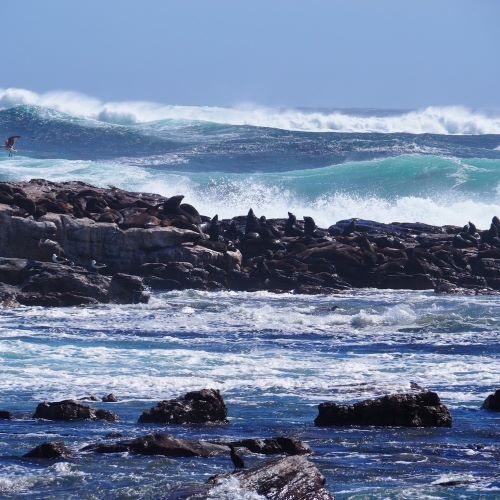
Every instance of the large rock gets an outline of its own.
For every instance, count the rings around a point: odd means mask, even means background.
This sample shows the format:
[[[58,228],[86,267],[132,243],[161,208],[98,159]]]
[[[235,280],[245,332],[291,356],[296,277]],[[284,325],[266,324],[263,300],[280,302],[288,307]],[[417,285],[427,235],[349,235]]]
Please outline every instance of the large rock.
[[[43,402],[38,405],[32,418],[38,418],[50,420],[61,421],[86,420],[104,420],[114,422],[118,420],[118,416],[110,411],[99,409],[95,409],[78,403],[72,400],[65,400],[58,402]]]
[[[280,436],[274,438],[258,439],[246,439],[238,441],[234,441],[229,444],[235,447],[244,447],[253,453],[268,454],[274,454],[285,453],[289,455],[299,455],[313,453],[309,445],[297,439]]]
[[[82,451],[93,451],[97,453],[117,453],[128,452],[141,455],[160,455],[174,457],[191,457],[195,456],[204,457],[208,457],[223,454],[227,454],[229,450],[227,446],[203,441],[191,441],[183,439],[179,439],[169,435],[158,433],[129,440],[125,440],[112,443],[101,443],[85,447]]]
[[[500,389],[498,389],[492,394],[488,395],[483,404],[481,408],[494,411],[500,411]]]
[[[190,495],[190,499],[214,498],[218,488],[226,481],[236,479],[241,489],[259,494],[269,500],[333,500],[333,496],[325,489],[325,478],[315,465],[302,456],[293,456],[268,462],[258,466],[229,475],[223,475],[217,476],[209,481],[209,488],[207,493]]]
[[[364,426],[392,426],[415,427],[452,427],[452,417],[447,407],[441,403],[437,394],[430,391],[413,394],[403,394],[387,395],[377,399],[368,400],[350,405],[346,405],[328,402],[319,405],[319,414],[315,420],[315,426],[347,426],[351,425]]]
[[[71,451],[61,442],[48,442],[37,446],[24,455],[24,457],[28,458],[51,459],[66,458],[71,455]]]
[[[159,402],[156,407],[144,412],[139,419],[139,423],[189,424],[222,423],[227,423],[227,408],[223,399],[218,390],[210,389],[202,389],[204,390],[189,392],[184,396],[177,399],[167,400]]]

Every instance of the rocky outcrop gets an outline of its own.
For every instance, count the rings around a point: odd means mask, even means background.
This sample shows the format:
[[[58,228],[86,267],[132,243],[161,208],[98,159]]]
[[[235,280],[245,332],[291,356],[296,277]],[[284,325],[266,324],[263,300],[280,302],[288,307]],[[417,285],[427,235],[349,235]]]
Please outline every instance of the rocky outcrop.
[[[500,389],[498,389],[492,394],[488,395],[488,396],[485,400],[482,405],[482,409],[484,409],[494,411],[500,411]]]
[[[311,294],[330,294],[354,287],[369,287],[399,289],[434,290],[440,293],[500,293],[500,220],[494,216],[489,230],[480,231],[471,221],[463,227],[447,226],[440,227],[419,223],[398,223],[384,224],[366,220],[352,219],[340,221],[326,229],[319,228],[310,216],[300,220],[290,212],[287,219],[269,220],[250,211],[247,215],[222,220],[200,214],[179,195],[168,198],[153,194],[128,192],[115,188],[103,189],[79,182],[54,183],[38,179],[28,182],[0,183],[0,256],[21,260],[33,268],[51,260],[53,254],[67,258],[75,265],[69,267],[68,273],[80,274],[82,270],[91,270],[92,259],[106,266],[102,273],[114,279],[109,293],[82,295],[78,277],[75,290],[69,285],[55,297],[52,291],[26,293],[17,301],[16,286],[0,277],[0,298],[6,307],[18,304],[67,305],[107,301],[110,293],[116,302],[127,303],[145,300],[139,276],[153,289],[174,290],[187,288],[205,290],[228,289],[246,291],[262,290]]]
[[[315,426],[392,426],[415,427],[452,427],[452,417],[447,407],[442,405],[438,395],[430,391],[411,394],[401,394],[387,395],[377,399],[368,400],[350,405],[339,404],[332,402],[323,403],[318,406],[319,414],[315,420]]]
[[[279,436],[274,438],[256,439],[246,439],[238,441],[234,441],[229,444],[236,448],[245,448],[251,452],[268,455],[269,454],[278,454],[282,453],[290,455],[300,455],[313,453],[309,445],[297,439],[293,438]]]
[[[147,302],[149,295],[140,277],[117,274],[111,277],[89,271],[85,268],[50,262],[39,262],[22,259],[0,257],[0,278],[3,282],[0,286],[0,300],[14,302],[24,305],[63,306],[71,306],[113,302],[114,303],[136,303]]]
[[[118,398],[115,394],[111,393],[107,395],[102,397],[102,402],[111,403],[118,402]]]
[[[50,420],[61,421],[86,420],[103,420],[111,422],[115,422],[119,419],[117,415],[109,411],[101,409],[95,409],[78,403],[72,400],[65,400],[58,402],[43,402],[38,405],[32,418],[37,418]]]
[[[325,487],[325,478],[315,465],[302,456],[291,456],[279,460],[275,460],[229,475],[221,475],[209,480],[208,492],[187,496],[191,499],[214,498],[218,488],[227,480],[236,480],[241,490],[256,493],[267,499],[274,500],[334,500],[332,496]]]
[[[177,399],[167,400],[159,402],[156,406],[147,411],[143,412],[139,419],[140,423],[186,424],[227,423],[227,408],[223,399],[218,390],[210,389],[202,389],[204,390],[190,392],[183,396]]]
[[[37,446],[24,455],[25,458],[50,459],[68,458],[71,454],[71,451],[61,442],[48,442]]]
[[[169,435],[157,433],[130,440],[124,440],[113,443],[101,443],[85,447],[81,451],[91,451],[104,454],[109,453],[117,453],[128,452],[140,455],[160,455],[172,457],[207,457],[229,453],[228,446],[203,441],[179,439]]]

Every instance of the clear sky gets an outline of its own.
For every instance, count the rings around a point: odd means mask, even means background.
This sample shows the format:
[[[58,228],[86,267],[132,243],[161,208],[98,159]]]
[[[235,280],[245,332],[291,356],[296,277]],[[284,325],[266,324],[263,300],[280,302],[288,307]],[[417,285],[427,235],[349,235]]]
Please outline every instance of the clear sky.
[[[0,87],[19,87],[41,92],[56,90],[73,90],[106,100],[147,100],[171,104],[228,105],[246,102],[277,106],[411,108],[426,106],[459,104],[473,107],[500,108],[500,0],[109,0],[3,0],[0,37],[2,48]]]

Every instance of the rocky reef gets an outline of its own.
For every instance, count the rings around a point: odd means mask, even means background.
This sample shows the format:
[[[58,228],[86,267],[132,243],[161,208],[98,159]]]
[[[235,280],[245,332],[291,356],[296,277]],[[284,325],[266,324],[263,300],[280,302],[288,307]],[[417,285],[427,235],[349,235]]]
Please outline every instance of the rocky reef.
[[[73,305],[103,302],[133,303],[148,301],[147,287],[166,290],[191,288],[205,290],[226,289],[248,291],[262,290],[313,294],[337,292],[355,287],[431,290],[441,293],[498,293],[500,289],[500,221],[495,215],[489,229],[481,231],[470,221],[463,227],[449,226],[438,227],[420,223],[383,223],[354,219],[340,221],[327,228],[318,228],[311,216],[298,220],[292,212],[284,219],[267,220],[265,216],[257,217],[252,210],[246,215],[224,220],[199,214],[193,206],[182,202],[183,196],[163,197],[155,194],[127,192],[113,187],[99,188],[80,182],[57,183],[37,179],[27,182],[0,182],[0,299],[4,305]]]

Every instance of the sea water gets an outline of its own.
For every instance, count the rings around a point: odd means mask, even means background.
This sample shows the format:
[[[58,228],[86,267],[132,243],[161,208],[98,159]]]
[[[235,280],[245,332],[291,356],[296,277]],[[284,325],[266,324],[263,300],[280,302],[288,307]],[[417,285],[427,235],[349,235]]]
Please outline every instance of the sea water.
[[[486,296],[454,297],[425,292],[364,289],[330,296],[276,295],[265,293],[183,291],[153,294],[148,305],[53,308],[24,307],[0,311],[0,409],[12,410],[19,419],[0,422],[0,498],[170,498],[180,487],[205,481],[212,475],[233,470],[229,457],[175,458],[77,453],[70,459],[50,463],[19,458],[42,441],[63,441],[75,451],[116,431],[127,438],[159,431],[190,439],[229,440],[286,434],[307,441],[315,451],[311,459],[327,477],[327,488],[338,498],[500,498],[500,415],[479,409],[485,397],[500,386],[500,299]],[[299,217],[311,215],[324,227],[346,217],[364,217],[384,222],[403,221],[463,225],[469,220],[486,229],[493,215],[500,215],[500,119],[493,114],[457,108],[430,108],[418,111],[328,110],[273,110],[255,107],[224,108],[165,106],[142,103],[105,103],[71,93],[40,94],[13,89],[0,91],[0,133],[22,135],[17,156],[0,159],[0,180],[25,180],[38,177],[56,181],[80,179],[101,186],[111,185],[137,191],[182,194],[205,215],[227,217],[245,214],[252,206],[258,215],[283,218],[290,209]],[[352,402],[397,391],[409,391],[415,384],[436,391],[453,414],[453,427],[437,429],[368,428],[315,428],[318,404],[325,401]],[[220,389],[228,406],[230,424],[202,427],[137,424],[138,415],[158,402],[206,387]],[[88,422],[62,423],[32,420],[31,416],[38,402],[112,393],[119,397],[119,403],[96,405],[118,413],[119,423]],[[256,498],[229,481],[217,494],[219,498]],[[244,457],[250,466],[267,458],[247,453]]]

